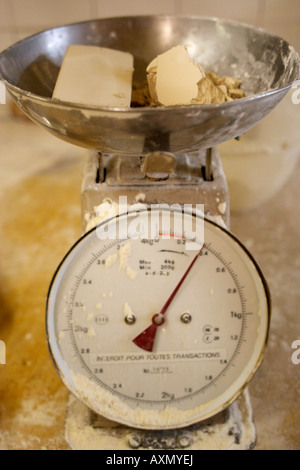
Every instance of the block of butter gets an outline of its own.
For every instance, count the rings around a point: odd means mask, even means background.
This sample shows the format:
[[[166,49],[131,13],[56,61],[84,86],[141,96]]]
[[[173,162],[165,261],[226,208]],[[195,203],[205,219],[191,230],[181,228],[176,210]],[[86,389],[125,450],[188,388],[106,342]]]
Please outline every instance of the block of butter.
[[[61,66],[52,97],[59,100],[86,105],[90,105],[104,107],[120,107],[125,108],[130,107],[132,88],[132,79],[134,68],[134,60],[133,55],[129,53],[103,47],[84,45],[72,45],[68,47]]]
[[[146,70],[150,94],[153,106],[171,106],[197,104],[217,104],[245,97],[244,93],[240,88],[241,82],[238,78],[225,76],[221,77],[211,72],[206,71],[189,57],[187,47],[183,45],[178,45],[159,55],[151,61]]]
[[[191,104],[192,100],[196,98],[198,94],[198,84],[205,76],[205,72],[200,66],[190,59],[187,48],[183,44],[172,48],[164,53],[157,56],[147,67],[147,77],[151,96],[154,102],[164,106],[181,105]]]

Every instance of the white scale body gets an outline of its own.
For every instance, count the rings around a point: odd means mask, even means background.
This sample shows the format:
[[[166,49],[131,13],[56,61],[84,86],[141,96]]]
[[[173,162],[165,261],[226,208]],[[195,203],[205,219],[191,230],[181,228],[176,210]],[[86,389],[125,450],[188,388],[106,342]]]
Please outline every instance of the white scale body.
[[[92,152],[87,163],[82,186],[82,220],[84,236],[70,252],[60,266],[49,291],[47,324],[50,353],[61,377],[71,391],[66,422],[66,437],[72,448],[154,449],[252,448],[256,437],[247,385],[261,361],[267,338],[270,305],[265,281],[255,262],[236,239],[226,232],[230,223],[228,188],[218,153],[214,149],[209,155],[206,151],[177,156],[157,153],[150,154],[151,164],[132,157],[102,156]],[[198,259],[165,314],[164,324],[157,330],[153,350],[149,352],[133,343],[134,337],[148,327],[152,317],[163,304],[203,241],[205,242]],[[193,221],[192,213],[200,209],[205,213],[197,215],[204,225],[195,244],[195,223],[178,231],[185,209]],[[139,232],[141,221],[150,221],[150,213],[158,215],[155,240],[150,241]],[[141,216],[136,234],[115,239],[120,229],[133,223]],[[162,226],[162,214],[171,214],[171,229],[168,234]],[[84,442],[83,422],[90,435],[89,442]],[[116,230],[116,222],[118,231],[106,240],[108,229]],[[126,202],[127,207],[119,206],[119,201]],[[127,208],[129,217],[121,215]],[[168,161],[160,164],[166,155]],[[209,167],[210,180],[206,179]]]

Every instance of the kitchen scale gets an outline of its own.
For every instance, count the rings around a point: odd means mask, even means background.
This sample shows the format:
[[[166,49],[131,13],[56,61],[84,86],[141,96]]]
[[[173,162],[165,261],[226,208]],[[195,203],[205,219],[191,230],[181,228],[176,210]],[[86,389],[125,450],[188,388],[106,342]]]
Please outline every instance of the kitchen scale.
[[[66,438],[72,449],[249,449],[255,445],[256,435],[247,385],[262,361],[267,339],[270,317],[270,296],[262,272],[251,255],[230,231],[229,195],[226,180],[216,146],[224,141],[239,137],[266,116],[285,95],[298,77],[299,59],[294,49],[285,41],[260,29],[235,22],[209,18],[148,16],[113,18],[78,23],[47,30],[13,45],[0,55],[0,75],[15,102],[32,120],[66,141],[90,149],[82,186],[82,215],[83,235],[64,257],[54,276],[48,293],[46,322],[49,351],[58,373],[71,392],[67,406]],[[135,59],[134,85],[144,83],[147,64],[159,54],[178,44],[186,44],[192,58],[204,68],[220,75],[235,76],[241,80],[245,98],[217,105],[199,105],[168,107],[142,107],[105,109],[52,101],[51,95],[67,46],[72,44],[98,45],[131,52]]]

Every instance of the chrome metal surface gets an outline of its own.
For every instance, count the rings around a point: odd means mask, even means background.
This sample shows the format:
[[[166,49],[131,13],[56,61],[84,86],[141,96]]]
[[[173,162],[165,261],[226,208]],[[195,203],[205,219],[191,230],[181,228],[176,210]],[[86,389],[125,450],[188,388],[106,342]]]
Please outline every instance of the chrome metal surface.
[[[154,16],[136,16],[95,20],[63,26],[41,32],[10,47],[0,55],[0,76],[5,82],[7,89],[20,108],[33,120],[58,137],[74,144],[104,152],[132,155],[141,155],[158,150],[180,152],[212,147],[244,133],[266,116],[285,95],[299,74],[299,58],[295,50],[284,40],[261,29],[231,21],[212,18]],[[246,98],[217,105],[201,105],[151,108],[113,109],[80,106],[62,102],[55,102],[50,98],[67,46],[73,44],[98,45],[131,52],[135,59],[134,83],[141,83],[146,80],[145,70],[147,65],[154,57],[175,45],[186,44],[192,58],[206,69],[221,75],[235,76],[241,79]]]

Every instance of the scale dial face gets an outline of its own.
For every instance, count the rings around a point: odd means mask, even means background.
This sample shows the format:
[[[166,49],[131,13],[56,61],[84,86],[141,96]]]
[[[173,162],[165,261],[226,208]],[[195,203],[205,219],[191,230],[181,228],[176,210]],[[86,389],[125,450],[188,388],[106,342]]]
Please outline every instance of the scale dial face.
[[[134,427],[148,429],[163,429],[187,426],[216,414],[229,405],[242,392],[261,362],[267,339],[270,310],[268,291],[263,277],[253,258],[232,234],[209,220],[175,211],[156,209],[121,215],[104,222],[81,238],[68,253],[57,270],[49,290],[47,305],[47,334],[50,353],[61,378],[74,395],[97,413],[109,419]],[[203,238],[195,228],[200,219],[203,229]],[[169,224],[165,223],[165,216],[169,216]]]

